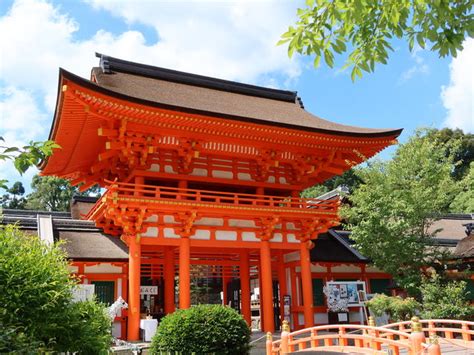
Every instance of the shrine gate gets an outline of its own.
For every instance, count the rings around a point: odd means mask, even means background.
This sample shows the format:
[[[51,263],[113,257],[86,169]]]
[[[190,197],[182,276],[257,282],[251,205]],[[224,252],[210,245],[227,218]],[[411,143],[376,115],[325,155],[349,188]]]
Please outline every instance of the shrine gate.
[[[50,137],[61,146],[42,166],[42,174],[66,178],[83,190],[98,183],[106,191],[85,218],[93,221],[107,233],[123,240],[129,247],[128,282],[128,340],[137,340],[139,336],[140,306],[140,283],[144,276],[161,280],[163,285],[164,313],[174,312],[176,286],[179,290],[178,308],[191,307],[191,278],[201,265],[212,267],[213,277],[222,277],[224,288],[233,279],[240,279],[240,310],[246,321],[251,322],[250,280],[257,277],[260,285],[262,330],[275,331],[273,293],[296,295],[297,287],[285,265],[285,254],[300,252],[301,288],[305,328],[314,324],[311,270],[309,251],[318,235],[339,223],[338,210],[339,200],[310,200],[299,197],[302,190],[337,175],[362,162],[394,143],[401,130],[378,130],[347,126],[326,121],[305,111],[302,102],[295,92],[271,89],[138,64],[98,54],[101,66],[92,69],[91,79],[87,80],[61,69],[55,115]]]

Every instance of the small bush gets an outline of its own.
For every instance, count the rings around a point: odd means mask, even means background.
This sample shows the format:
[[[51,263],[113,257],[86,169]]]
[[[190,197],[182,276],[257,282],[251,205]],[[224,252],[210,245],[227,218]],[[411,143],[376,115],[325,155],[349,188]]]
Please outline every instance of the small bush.
[[[179,310],[163,318],[155,335],[152,341],[151,352],[157,354],[170,352],[174,354],[176,352],[183,354],[247,354],[250,348],[249,344],[250,338],[250,330],[247,324],[240,314],[231,308],[218,305],[200,305],[184,310]]]
[[[420,308],[420,304],[416,300],[412,298],[406,298],[404,299],[398,296],[394,297],[387,296],[382,294],[378,294],[367,303],[368,308],[377,316],[380,316],[384,313],[389,314],[390,320],[396,322],[401,321],[408,320],[417,313]]]
[[[471,306],[468,297],[468,293],[465,281],[443,281],[439,275],[434,274],[429,278],[424,279],[421,287],[421,291],[423,303],[423,309],[421,315],[424,319],[447,319],[470,320],[474,319],[474,307]]]

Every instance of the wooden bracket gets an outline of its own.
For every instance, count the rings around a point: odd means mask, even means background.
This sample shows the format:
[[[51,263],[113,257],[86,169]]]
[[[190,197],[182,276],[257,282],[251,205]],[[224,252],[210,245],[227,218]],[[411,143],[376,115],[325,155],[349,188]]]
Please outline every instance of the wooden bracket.
[[[194,224],[195,220],[199,218],[198,217],[197,211],[194,210],[182,213],[178,213],[175,217],[175,219],[181,223],[181,226],[177,227],[174,228],[176,234],[180,235],[182,237],[189,237],[195,233],[195,229]]]
[[[275,228],[276,225],[280,222],[280,218],[276,216],[265,218],[260,218],[257,222],[261,229],[259,236],[260,240],[265,241],[267,241],[273,238],[273,232]]]

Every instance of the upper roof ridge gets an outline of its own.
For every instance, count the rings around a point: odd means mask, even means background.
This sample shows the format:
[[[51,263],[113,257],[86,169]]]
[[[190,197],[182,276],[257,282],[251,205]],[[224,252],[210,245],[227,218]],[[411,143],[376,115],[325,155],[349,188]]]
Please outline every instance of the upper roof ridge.
[[[124,60],[105,55],[100,53],[96,53],[96,57],[100,58],[100,67],[105,74],[111,74],[115,71],[169,81],[183,84],[197,86],[217,90],[236,93],[239,94],[259,97],[298,104],[303,108],[303,104],[301,98],[297,96],[297,92],[293,91],[270,88],[211,77],[148,65]]]

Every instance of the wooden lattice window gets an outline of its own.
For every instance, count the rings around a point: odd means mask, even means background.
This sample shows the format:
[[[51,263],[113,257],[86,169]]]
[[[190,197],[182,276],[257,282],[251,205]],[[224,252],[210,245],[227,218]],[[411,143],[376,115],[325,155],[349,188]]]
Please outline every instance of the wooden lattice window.
[[[98,301],[107,305],[108,306],[115,302],[115,294],[114,290],[115,286],[115,282],[113,281],[92,281],[91,283],[96,286],[95,287],[95,294],[97,298]]]

